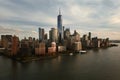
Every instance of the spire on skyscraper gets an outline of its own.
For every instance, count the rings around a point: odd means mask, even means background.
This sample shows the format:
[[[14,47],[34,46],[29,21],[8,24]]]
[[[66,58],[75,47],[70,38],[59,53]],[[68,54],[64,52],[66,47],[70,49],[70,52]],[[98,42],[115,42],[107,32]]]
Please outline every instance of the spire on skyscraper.
[[[61,15],[61,9],[59,7],[59,15]]]

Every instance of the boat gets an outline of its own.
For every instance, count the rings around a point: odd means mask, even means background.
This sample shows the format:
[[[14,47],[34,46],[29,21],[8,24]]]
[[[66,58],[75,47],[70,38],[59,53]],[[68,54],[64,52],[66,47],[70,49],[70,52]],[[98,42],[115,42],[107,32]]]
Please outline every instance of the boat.
[[[88,51],[82,50],[80,50],[79,53],[83,54],[87,52]]]
[[[74,54],[72,53],[68,54],[71,56]]]

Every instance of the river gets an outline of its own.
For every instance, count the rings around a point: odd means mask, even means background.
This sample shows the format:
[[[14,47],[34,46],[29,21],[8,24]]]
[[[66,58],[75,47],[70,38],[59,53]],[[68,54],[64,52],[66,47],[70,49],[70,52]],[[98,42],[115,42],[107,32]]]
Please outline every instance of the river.
[[[34,61],[27,63],[20,63],[16,61],[14,61],[6,57],[2,56],[0,56],[0,80],[120,80],[120,48],[120,44],[118,44],[119,46],[117,47],[112,47],[104,49],[94,50],[90,50],[85,54],[79,54],[71,56],[67,55],[61,55],[56,58],[52,59],[42,60],[38,61]]]

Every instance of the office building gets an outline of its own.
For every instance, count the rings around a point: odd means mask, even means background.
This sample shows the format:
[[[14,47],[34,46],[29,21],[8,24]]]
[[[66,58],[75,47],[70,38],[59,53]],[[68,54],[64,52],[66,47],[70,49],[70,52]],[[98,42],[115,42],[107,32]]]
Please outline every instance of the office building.
[[[68,27],[64,32],[64,39],[67,39],[65,40],[69,39],[71,34],[70,33],[70,29]]]
[[[79,42],[80,40],[80,34],[78,32],[77,33],[75,29],[73,36],[74,34],[74,38],[75,42]]]
[[[59,15],[57,17],[57,24],[58,30],[59,42],[61,42],[63,38],[63,30],[62,21],[62,17],[60,9],[59,11]]]
[[[13,36],[12,38],[12,42],[11,53],[10,55],[13,56],[17,55],[17,54],[19,50],[19,38],[17,36]]]
[[[58,40],[58,30],[55,28],[51,28],[51,30],[49,32],[49,38],[51,42],[56,42],[57,44]]]
[[[91,40],[91,32],[89,32],[88,35],[88,40]]]
[[[47,32],[44,36],[44,39],[47,40],[48,38]]]
[[[39,42],[43,41],[44,39],[44,33],[45,33],[43,28],[39,28]]]
[[[100,39],[99,41],[97,37],[93,37],[95,38],[92,38],[92,46],[93,48],[97,48],[100,47]]]

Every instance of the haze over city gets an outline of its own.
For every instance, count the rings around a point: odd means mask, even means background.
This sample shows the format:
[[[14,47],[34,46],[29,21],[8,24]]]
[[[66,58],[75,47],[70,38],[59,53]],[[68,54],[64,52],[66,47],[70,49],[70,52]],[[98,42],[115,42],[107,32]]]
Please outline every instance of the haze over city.
[[[65,28],[70,28],[72,32],[75,30],[76,30],[81,34],[79,35],[86,34],[90,31],[91,32],[92,32],[93,37],[94,35],[98,36],[102,38],[108,37],[111,39],[120,39],[119,35],[120,35],[120,11],[120,1],[118,0],[75,0],[35,0],[37,1],[31,0],[0,0],[0,35],[7,34],[17,35],[21,38],[32,36],[38,38],[38,29],[39,27],[43,27],[47,33],[50,29],[50,28],[58,26],[57,25],[57,21],[56,23],[59,7],[61,10],[61,12],[63,16],[63,26],[67,27]]]

